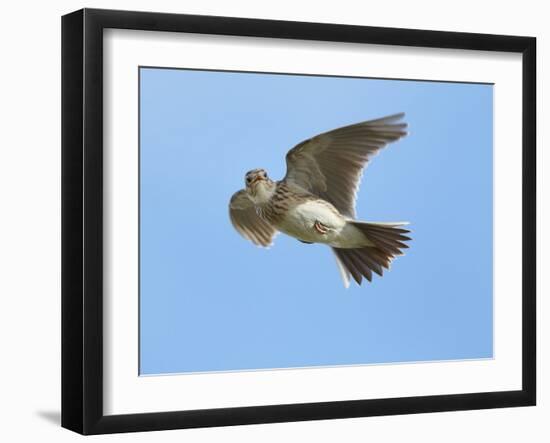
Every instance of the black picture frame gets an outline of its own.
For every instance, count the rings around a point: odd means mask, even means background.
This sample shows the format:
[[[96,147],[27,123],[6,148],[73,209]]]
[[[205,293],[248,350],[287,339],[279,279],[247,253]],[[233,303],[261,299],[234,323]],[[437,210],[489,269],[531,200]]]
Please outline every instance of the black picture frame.
[[[263,423],[493,408],[536,405],[536,38],[526,37],[385,28],[192,15],[84,9],[63,16],[62,21],[62,426],[82,434],[94,434]],[[108,28],[293,39],[508,52],[522,54],[523,74],[522,121],[523,185],[522,318],[522,389],[515,391],[469,393],[461,394],[265,406],[118,415],[103,415],[103,302],[102,297],[103,237],[103,147],[103,88],[103,30]]]

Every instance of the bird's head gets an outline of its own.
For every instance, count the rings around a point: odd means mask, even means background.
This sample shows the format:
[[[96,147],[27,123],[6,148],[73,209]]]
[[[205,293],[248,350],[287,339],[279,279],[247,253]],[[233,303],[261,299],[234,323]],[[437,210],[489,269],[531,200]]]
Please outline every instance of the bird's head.
[[[259,204],[267,202],[271,197],[275,189],[275,182],[270,179],[264,169],[255,169],[245,173],[245,184],[247,193],[254,203]]]

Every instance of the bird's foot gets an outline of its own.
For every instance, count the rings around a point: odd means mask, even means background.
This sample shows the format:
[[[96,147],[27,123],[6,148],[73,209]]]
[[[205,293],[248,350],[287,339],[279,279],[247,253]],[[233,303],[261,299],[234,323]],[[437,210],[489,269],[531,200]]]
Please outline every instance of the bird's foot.
[[[320,222],[318,221],[316,221],[313,226],[315,230],[321,234],[326,234],[329,230],[329,228]]]

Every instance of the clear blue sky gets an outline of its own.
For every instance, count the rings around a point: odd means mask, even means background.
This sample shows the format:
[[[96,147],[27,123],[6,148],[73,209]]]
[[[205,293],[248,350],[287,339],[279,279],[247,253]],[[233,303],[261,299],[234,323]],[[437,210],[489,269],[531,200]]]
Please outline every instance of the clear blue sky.
[[[141,198],[140,365],[142,374],[237,370],[438,360],[493,357],[492,280],[492,126],[493,87],[489,85],[174,70],[141,68]],[[235,233],[228,218],[228,201],[233,193],[243,187],[244,172],[257,167],[266,168],[273,179],[285,176],[284,154],[295,144],[322,131],[398,112],[405,112],[411,135],[381,152],[365,171],[357,203],[359,219],[381,221],[409,221],[413,239],[405,256],[397,258],[383,278],[344,289],[329,247],[304,244],[280,234],[270,250],[259,249]]]

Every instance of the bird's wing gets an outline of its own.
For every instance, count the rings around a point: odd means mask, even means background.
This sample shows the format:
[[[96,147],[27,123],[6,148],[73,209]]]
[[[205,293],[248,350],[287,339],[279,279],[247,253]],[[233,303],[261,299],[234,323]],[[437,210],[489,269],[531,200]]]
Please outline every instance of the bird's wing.
[[[363,122],[339,128],[316,136],[300,143],[288,152],[286,156],[287,170],[285,180],[293,183],[331,202],[342,214],[355,218],[355,200],[364,167],[375,154],[389,143],[406,135],[406,123],[401,121],[405,114],[401,113],[382,118]]]
[[[231,198],[229,206],[229,213],[231,222],[234,228],[245,238],[260,246],[266,247],[271,245],[273,238],[277,231],[273,226],[258,216],[254,205],[247,195],[245,190],[240,190],[234,194]]]

